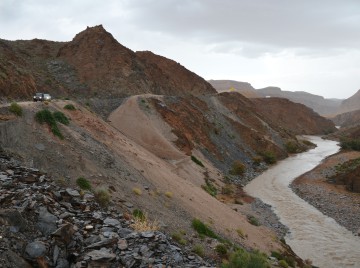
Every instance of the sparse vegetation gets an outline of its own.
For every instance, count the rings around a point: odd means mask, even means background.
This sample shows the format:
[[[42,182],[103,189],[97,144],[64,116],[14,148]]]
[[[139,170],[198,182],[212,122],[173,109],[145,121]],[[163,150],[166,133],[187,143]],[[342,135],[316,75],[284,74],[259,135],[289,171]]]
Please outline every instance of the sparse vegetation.
[[[201,257],[204,257],[205,253],[203,246],[199,244],[195,244],[192,249],[192,253],[193,252]]]
[[[76,109],[73,104],[66,104],[64,107],[64,109],[71,110],[76,110]]]
[[[226,257],[228,252],[227,247],[223,244],[218,244],[215,248],[215,250],[219,256],[223,258]]]
[[[191,159],[191,160],[197,164],[198,165],[202,167],[204,167],[203,163],[198,159],[194,156],[192,154]]]
[[[173,197],[173,193],[169,191],[165,192],[164,195],[168,198],[172,198]]]
[[[82,177],[80,177],[76,180],[76,184],[81,188],[79,189],[86,190],[91,190],[91,186],[90,182],[86,179]]]
[[[312,147],[316,147],[316,144],[315,144],[308,140],[301,140],[302,143],[307,146]]]
[[[51,130],[54,135],[60,137],[58,138],[63,139],[63,136],[60,131],[58,127],[55,119],[53,115],[49,110],[45,109],[43,109],[35,114],[35,117],[36,121],[40,123],[40,124],[47,123]]]
[[[171,235],[172,239],[181,245],[186,245],[187,243],[187,242],[183,237],[183,235],[179,232],[175,233],[174,233]]]
[[[243,238],[244,240],[246,237],[246,236],[243,231],[239,228],[237,229],[236,230],[237,234],[238,232],[239,237]]]
[[[54,113],[53,111],[53,116],[56,121],[60,123],[65,125],[69,125],[69,123],[70,123],[68,118],[61,112],[57,111],[55,111]]]
[[[247,218],[249,223],[255,226],[259,226],[261,225],[256,217],[252,216],[253,215],[248,215]]]
[[[106,189],[102,188],[98,188],[100,189],[95,190],[94,195],[95,196],[95,200],[103,207],[107,207],[108,206],[110,202],[110,198],[111,198],[109,193]]]
[[[360,151],[360,139],[356,139],[342,138],[340,144],[341,148],[345,150],[351,150]]]
[[[143,217],[134,217],[134,222],[131,224],[130,225],[133,229],[139,232],[152,231],[156,231],[160,229],[159,223],[156,220],[152,221],[148,219],[147,214],[143,214]]]
[[[134,191],[132,192],[139,196],[143,194],[142,193],[141,189],[134,187],[132,190]]]
[[[224,263],[221,268],[240,268],[238,267],[245,268],[266,268],[270,267],[269,263],[267,261],[266,255],[263,254],[259,252],[249,253],[242,249],[238,249],[238,250],[231,254],[228,262]]]
[[[209,179],[205,179],[206,184],[201,186],[206,192],[210,194],[210,195],[215,197],[217,194],[217,189],[212,183]]]
[[[146,218],[144,213],[139,209],[134,209],[133,214],[133,215],[135,218],[139,218],[141,220],[145,220]]]
[[[253,160],[253,164],[256,166],[259,166],[263,160],[264,159],[260,156],[255,156],[251,159]]]
[[[274,153],[270,151],[265,151],[261,153],[262,156],[264,161],[268,164],[273,164],[277,162],[277,161],[276,157]]]
[[[229,173],[232,175],[240,175],[244,174],[244,173],[246,169],[245,165],[239,160],[235,160],[232,165],[232,168]]]
[[[9,111],[17,116],[22,116],[23,112],[23,110],[21,106],[15,102],[12,102],[9,108]]]
[[[280,267],[284,268],[288,268],[289,267],[288,263],[284,260],[280,260],[278,263]]]
[[[218,237],[209,227],[198,219],[194,218],[192,222],[192,226],[196,232],[200,235],[201,235],[217,239]]]
[[[285,143],[286,152],[287,151],[289,153],[297,153],[301,151],[298,144],[293,140],[290,140]]]
[[[232,195],[234,192],[234,186],[230,184],[226,184],[222,187],[221,192],[224,195]]]

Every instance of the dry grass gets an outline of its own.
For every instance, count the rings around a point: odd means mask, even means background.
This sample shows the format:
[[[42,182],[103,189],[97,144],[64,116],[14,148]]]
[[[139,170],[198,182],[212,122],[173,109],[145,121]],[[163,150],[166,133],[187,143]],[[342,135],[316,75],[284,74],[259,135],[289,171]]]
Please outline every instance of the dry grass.
[[[133,191],[136,195],[140,195],[138,196],[142,195],[142,193],[141,189],[135,187],[134,189],[133,187]]]
[[[137,217],[134,218],[134,222],[129,226],[131,227],[135,230],[139,232],[152,231],[156,231],[160,229],[160,228],[159,224],[157,220],[150,221],[148,218],[146,213],[145,216],[143,218]]]
[[[169,191],[165,192],[164,195],[168,198],[172,198],[173,197],[173,193]]]

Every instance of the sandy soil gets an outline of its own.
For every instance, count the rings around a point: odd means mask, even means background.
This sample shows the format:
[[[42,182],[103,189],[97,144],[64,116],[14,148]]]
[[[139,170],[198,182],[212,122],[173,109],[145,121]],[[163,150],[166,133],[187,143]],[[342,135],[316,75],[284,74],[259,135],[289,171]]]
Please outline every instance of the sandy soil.
[[[326,215],[335,219],[340,224],[356,234],[360,234],[360,194],[347,191],[343,185],[336,185],[327,182],[327,177],[333,175],[335,172],[335,166],[349,160],[360,157],[360,152],[350,151],[352,152],[341,152],[329,157],[314,169],[301,176],[294,181],[291,186],[295,193],[318,209]]]

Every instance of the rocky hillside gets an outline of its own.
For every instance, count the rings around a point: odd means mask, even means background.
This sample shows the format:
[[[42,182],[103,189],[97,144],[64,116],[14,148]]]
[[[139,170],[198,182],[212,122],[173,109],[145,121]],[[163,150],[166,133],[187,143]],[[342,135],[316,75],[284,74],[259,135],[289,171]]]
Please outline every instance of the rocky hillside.
[[[312,94],[305,92],[299,92],[283,91],[277,87],[265,87],[267,88],[257,89],[258,94],[264,97],[268,96],[273,97],[285,98],[297,103],[300,103],[312,109],[319,114],[325,116],[332,115],[336,114],[342,100],[334,99],[325,99],[324,97]]]
[[[3,97],[18,99],[28,99],[37,91],[46,91],[57,97],[80,97],[88,99],[99,96],[103,99],[110,99],[119,98],[130,95],[148,93],[173,95],[190,94],[207,94],[216,92],[209,83],[195,74],[189,71],[179,64],[175,62],[148,52],[136,53],[125,47],[117,41],[101,26],[90,27],[75,36],[72,41],[63,43],[42,40],[20,41],[12,41],[0,40],[0,92]]]
[[[330,119],[338,126],[345,127],[359,125],[360,123],[360,110],[356,110],[354,111],[348,112],[336,115],[336,116]]]
[[[340,108],[339,106],[339,112],[337,113],[344,113],[352,111],[359,110],[360,108],[360,90],[358,90],[354,95],[347,99],[342,101]]]
[[[211,80],[207,81],[220,93],[225,92],[230,92],[234,91],[239,93],[248,98],[253,98],[262,97],[257,92],[252,86],[250,83],[237,81],[229,80]]]

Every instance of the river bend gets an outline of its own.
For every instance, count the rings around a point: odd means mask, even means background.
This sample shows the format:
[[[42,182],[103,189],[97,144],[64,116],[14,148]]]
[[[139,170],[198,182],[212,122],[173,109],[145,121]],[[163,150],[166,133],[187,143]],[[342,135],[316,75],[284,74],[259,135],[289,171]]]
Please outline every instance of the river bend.
[[[313,265],[326,268],[331,267],[360,267],[360,238],[355,236],[349,231],[335,222],[332,218],[326,216],[295,194],[289,187],[290,184],[295,178],[317,166],[326,157],[337,152],[340,149],[336,142],[322,139],[318,137],[310,136],[309,140],[317,144],[316,148],[304,153],[293,156],[281,161],[250,182],[244,189],[249,194],[260,199],[273,207],[274,211],[279,217],[281,222],[288,227],[290,231],[285,238],[287,243],[294,251],[298,255],[302,258],[312,260]]]

